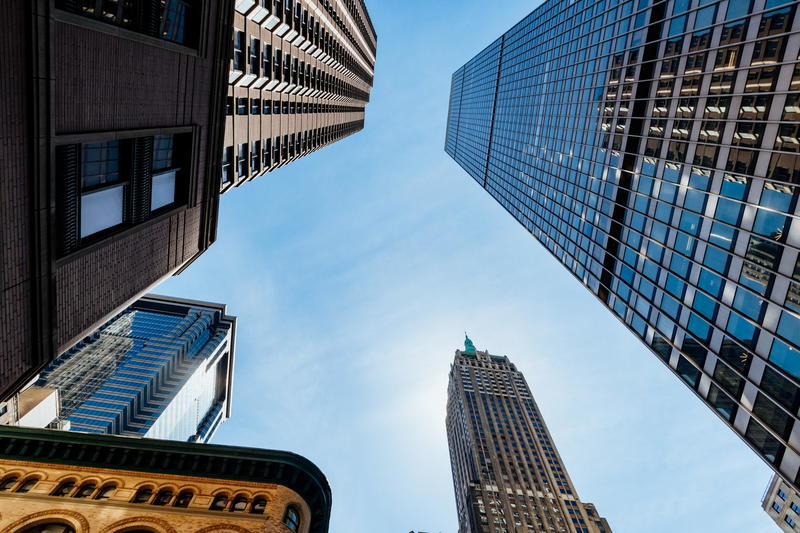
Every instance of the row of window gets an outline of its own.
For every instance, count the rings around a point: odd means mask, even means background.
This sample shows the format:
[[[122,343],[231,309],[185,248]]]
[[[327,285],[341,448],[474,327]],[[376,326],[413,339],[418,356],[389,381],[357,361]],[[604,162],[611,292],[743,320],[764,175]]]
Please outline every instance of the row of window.
[[[305,132],[289,134],[266,139],[253,141],[249,148],[247,143],[242,143],[237,146],[236,159],[236,174],[240,179],[248,175],[248,162],[251,175],[270,169],[294,158],[351,134],[363,128],[363,120],[349,123],[330,126]],[[224,148],[221,168],[222,180],[223,185],[233,180],[234,164],[234,146]]]
[[[279,23],[283,23],[287,25],[284,29],[274,30],[278,36],[295,35],[290,42],[299,37],[317,47],[330,56],[336,61],[371,85],[373,79],[367,72],[336,39],[332,33],[328,31],[320,20],[315,20],[314,15],[304,8],[299,0],[259,0],[259,5],[278,19]],[[366,63],[370,65],[370,61],[336,12],[332,3],[328,0],[322,0],[321,5],[359,52]]]
[[[241,97],[235,99],[235,115],[308,114],[326,114],[341,113],[364,112],[364,107],[316,103],[287,101],[251,98]],[[234,115],[234,97],[227,97],[226,104],[226,116]]]
[[[283,83],[325,92],[349,98],[368,101],[369,97],[368,93],[335,76],[335,75],[296,57],[292,57],[289,52],[284,53],[281,49],[275,48],[273,55],[272,44],[265,44],[262,51],[260,40],[255,38],[251,38],[249,49],[249,57],[250,73],[257,77],[262,77],[277,82],[275,85]],[[237,30],[234,37],[233,70],[244,72],[244,32]]]
[[[132,138],[56,146],[57,169],[60,175],[57,181],[57,226],[61,234],[59,255],[63,256],[122,228],[145,221],[186,201],[191,134]]]
[[[198,43],[198,32],[201,8],[197,0],[162,0],[158,2],[150,2],[143,0],[112,1],[108,0],[56,0],[56,8],[157,38],[187,46],[196,47]]]
[[[165,488],[156,491],[151,487],[142,487],[137,490],[130,503],[139,504],[148,504],[156,506],[170,506],[180,508],[187,508],[195,496],[192,490],[183,490],[176,494],[172,489]],[[101,486],[94,482],[85,482],[79,485],[75,480],[67,480],[60,483],[49,495],[57,497],[68,497],[80,499],[107,500],[113,496],[117,489],[116,484],[105,484]],[[213,511],[246,512],[253,514],[264,514],[268,500],[261,495],[251,499],[241,495],[230,498],[228,494],[222,493],[215,496],[208,509]],[[40,480],[36,477],[31,477],[20,480],[20,476],[10,475],[0,479],[0,492],[26,493],[31,491]],[[286,508],[283,521],[294,532],[299,531],[300,521],[300,512],[293,504]]]

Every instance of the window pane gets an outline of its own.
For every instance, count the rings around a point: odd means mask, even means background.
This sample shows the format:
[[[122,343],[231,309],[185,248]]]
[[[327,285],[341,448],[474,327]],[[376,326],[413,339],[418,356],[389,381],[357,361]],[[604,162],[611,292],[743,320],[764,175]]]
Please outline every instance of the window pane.
[[[81,238],[89,236],[108,228],[121,224],[123,220],[124,184],[112,188],[82,195],[81,200]]]
[[[745,433],[745,438],[769,461],[774,464],[779,463],[783,454],[784,448],[777,439],[776,439],[754,419],[751,418]]]
[[[152,185],[151,212],[163,207],[175,202],[176,170],[152,176]]]
[[[737,407],[737,404],[726,395],[715,385],[711,383],[708,398],[709,403],[721,414],[729,421],[733,419],[735,415]]]

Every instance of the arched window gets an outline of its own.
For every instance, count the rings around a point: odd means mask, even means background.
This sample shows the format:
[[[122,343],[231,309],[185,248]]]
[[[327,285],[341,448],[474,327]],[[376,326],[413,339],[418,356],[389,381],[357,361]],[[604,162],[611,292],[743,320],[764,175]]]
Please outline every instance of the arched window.
[[[266,499],[262,497],[259,497],[254,499],[250,512],[254,514],[263,514],[265,510],[266,506]]]
[[[147,503],[152,496],[153,492],[152,488],[148,487],[145,487],[138,489],[131,503]]]
[[[209,509],[212,510],[224,510],[227,504],[228,500],[228,496],[224,494],[216,495]]]
[[[22,483],[16,490],[15,492],[20,493],[26,493],[30,491],[38,482],[38,478],[29,478]]]
[[[180,507],[184,508],[188,507],[193,498],[193,492],[189,490],[185,490],[180,492],[175,501],[173,507]]]
[[[294,532],[298,532],[300,527],[300,515],[296,507],[292,506],[287,507],[283,522],[290,530]]]
[[[94,492],[97,487],[96,483],[88,482],[81,485],[79,489],[74,493],[72,497],[77,498],[89,498]]]
[[[111,485],[106,485],[101,488],[98,492],[94,499],[97,500],[105,500],[109,499],[113,495],[117,487],[113,484],[109,484]]]
[[[173,495],[173,491],[169,489],[161,489],[157,494],[155,498],[152,503],[153,505],[164,506],[168,504],[172,499]]]
[[[231,505],[230,512],[243,512],[247,509],[248,499],[245,497],[241,496],[237,496],[233,501]]]
[[[65,481],[58,485],[58,486],[52,494],[54,496],[63,497],[68,495],[72,492],[75,487],[75,481]]]
[[[18,476],[9,476],[0,481],[0,491],[7,491],[11,489],[15,485],[19,478]]]
[[[21,533],[75,533],[75,530],[70,526],[65,524],[59,523],[46,523],[24,529]]]

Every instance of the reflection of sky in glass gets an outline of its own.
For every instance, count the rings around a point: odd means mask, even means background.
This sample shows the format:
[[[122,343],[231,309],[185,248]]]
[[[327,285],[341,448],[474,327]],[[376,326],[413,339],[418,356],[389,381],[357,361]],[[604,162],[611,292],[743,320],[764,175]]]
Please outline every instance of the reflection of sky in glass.
[[[215,407],[219,397],[216,387],[217,365],[202,365],[223,344],[227,331],[214,326],[214,313],[192,308],[184,316],[140,310],[127,310],[107,324],[98,332],[61,356],[41,374],[39,385],[59,388],[63,405],[62,416],[68,419],[73,430],[89,432],[134,435],[181,440],[188,440],[193,437],[209,412],[220,413]]]

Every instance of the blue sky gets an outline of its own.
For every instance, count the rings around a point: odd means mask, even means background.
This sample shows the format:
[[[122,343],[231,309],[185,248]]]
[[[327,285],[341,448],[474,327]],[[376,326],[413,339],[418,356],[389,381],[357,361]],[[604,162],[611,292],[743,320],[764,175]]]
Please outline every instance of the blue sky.
[[[379,57],[366,130],[222,197],[218,242],[183,274],[161,285],[156,292],[227,303],[239,321],[233,417],[221,427],[215,442],[295,451],[314,461],[327,475],[333,489],[332,533],[426,532],[456,533],[457,525],[444,422],[448,367],[467,330],[479,348],[509,356],[525,374],[582,499],[595,503],[617,533],[707,532],[766,533],[776,529],[759,505],[770,470],[486,193],[442,151],[451,73],[539,4],[529,1],[367,0],[379,37]]]

